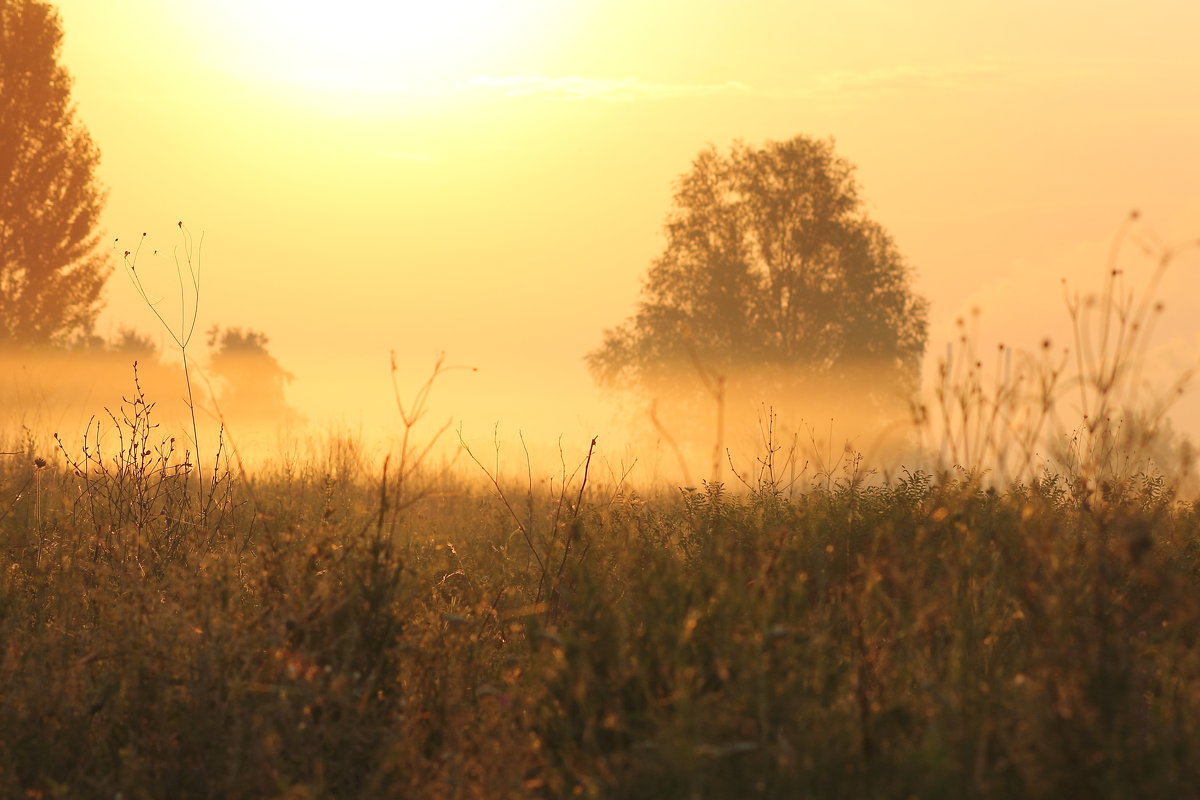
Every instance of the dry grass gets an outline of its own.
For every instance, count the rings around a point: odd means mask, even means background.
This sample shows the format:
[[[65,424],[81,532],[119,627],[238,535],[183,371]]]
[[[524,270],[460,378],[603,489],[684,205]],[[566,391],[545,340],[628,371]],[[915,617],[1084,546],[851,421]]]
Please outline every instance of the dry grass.
[[[1099,509],[1067,479],[1048,478],[989,493],[969,476],[908,475],[888,486],[867,486],[846,476],[789,498],[768,481],[739,497],[708,490],[649,499],[568,479],[553,495],[498,484],[491,490],[449,479],[381,526],[381,479],[348,448],[245,482],[221,470],[207,511],[187,487],[189,466],[152,438],[152,405],[135,402],[130,415],[109,422],[125,432],[125,447],[103,455],[99,446],[43,467],[28,450],[0,460],[0,686],[0,795],[14,796],[234,797],[823,796],[1187,796],[1200,781],[1199,592],[1200,522],[1194,507],[1176,503],[1162,481],[1128,481]]]

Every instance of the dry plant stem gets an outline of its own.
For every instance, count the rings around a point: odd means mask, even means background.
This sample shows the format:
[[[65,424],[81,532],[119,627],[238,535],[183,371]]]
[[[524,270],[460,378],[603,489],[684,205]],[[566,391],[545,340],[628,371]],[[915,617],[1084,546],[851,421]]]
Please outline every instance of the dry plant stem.
[[[939,413],[940,430],[933,430],[934,417],[923,406],[914,413],[916,423],[927,428],[934,442],[939,442],[939,472],[954,466],[972,473],[985,464],[991,465],[999,482],[1026,477],[1034,472],[1038,446],[1053,403],[1055,388],[1063,367],[1048,361],[1049,343],[1044,343],[1041,366],[1028,359],[1018,362],[1015,373],[1012,368],[1012,349],[1002,344],[997,349],[998,359],[988,386],[985,380],[983,365],[975,350],[976,335],[961,317],[957,323],[959,330],[959,357],[955,359],[955,347],[948,346],[945,359],[938,364],[939,383],[935,392]],[[1031,384],[1030,375],[1036,376],[1039,391],[1027,397],[1023,387]],[[1014,447],[1017,451],[1016,472],[1010,470]]]
[[[1053,364],[1046,355],[1040,368],[1036,372],[1038,383],[1036,394],[1027,398],[1020,393],[1019,388],[1026,378],[1024,371],[1017,374],[1008,397],[1004,400],[1002,412],[1004,427],[998,434],[1006,437],[1005,441],[1019,447],[1019,468],[1011,475],[1007,474],[1007,451],[1003,452],[1003,476],[1021,481],[1032,477],[1036,470],[1037,449],[1042,440],[1047,423],[1051,420],[1058,384],[1068,357],[1064,352],[1059,363]],[[1048,341],[1042,350],[1048,355],[1049,345]]]
[[[207,538],[201,546],[191,544],[191,531],[199,526],[191,520],[195,494],[191,487],[192,463],[172,463],[176,453],[174,437],[151,440],[158,425],[153,419],[154,403],[146,401],[135,365],[134,376],[135,395],[124,400],[117,412],[105,408],[116,439],[116,449],[111,453],[105,448],[101,422],[94,417],[87,426],[79,457],[70,453],[57,433],[54,438],[69,468],[82,485],[72,507],[73,522],[93,525],[92,555],[94,562],[109,554],[144,571],[160,572],[188,551],[202,554],[214,547],[226,513],[232,506],[232,483],[227,473],[219,473],[224,443],[218,442],[217,457],[207,498],[199,498],[207,517]]]
[[[558,598],[558,588],[561,583],[563,573],[577,532],[579,515],[582,507],[582,502],[588,479],[590,464],[596,445],[598,437],[594,436],[591,440],[588,453],[583,466],[583,474],[569,526],[562,556],[555,577],[551,597]]]
[[[137,292],[157,318],[180,350],[183,365],[187,395],[187,403],[191,420],[192,436],[198,484],[198,498],[201,502],[202,519],[207,523],[208,506],[204,501],[205,489],[195,404],[188,349],[197,324],[200,298],[200,259],[203,243],[203,232],[195,246],[191,234],[181,221],[177,224],[183,239],[183,263],[180,258],[179,247],[172,248],[180,297],[180,317],[178,333],[158,309],[159,301],[151,299],[137,271],[137,261],[146,240],[144,232],[134,252],[124,251],[123,262]],[[187,264],[187,274],[185,278],[183,264]],[[189,309],[189,290],[191,300]]]
[[[1014,372],[1012,351],[1001,344],[990,384],[976,350],[977,332],[966,319],[958,319],[958,342],[948,346],[935,392],[939,408],[940,469],[953,465],[976,475],[985,464],[993,467],[996,480],[1028,480],[1039,470],[1039,449],[1048,447],[1088,495],[1102,491],[1107,477],[1126,476],[1135,463],[1135,450],[1149,443],[1170,405],[1196,370],[1190,369],[1171,384],[1167,393],[1141,397],[1143,367],[1162,305],[1156,297],[1167,269],[1193,241],[1178,247],[1165,247],[1153,233],[1134,228],[1135,213],[1123,223],[1112,245],[1101,286],[1093,297],[1069,290],[1064,280],[1064,300],[1072,327],[1073,347],[1054,354],[1049,340],[1043,340],[1040,355],[1021,357]],[[1131,290],[1122,261],[1134,247],[1152,263],[1143,288]],[[1136,434],[1122,432],[1135,408],[1149,413],[1140,441],[1127,441]],[[1083,419],[1064,452],[1055,444],[1077,426],[1063,422],[1078,413]],[[922,409],[914,417],[932,431],[933,415]],[[1059,402],[1072,396],[1078,400],[1069,411]],[[1083,498],[1088,504],[1098,498]]]
[[[851,452],[851,442],[846,440],[844,447],[839,451],[839,455],[835,462],[832,455],[833,451],[832,445],[834,433],[834,419],[830,418],[829,433],[826,445],[826,453],[823,459],[821,455],[819,442],[815,439],[815,428],[809,425],[809,435],[812,455],[817,459],[818,463],[814,478],[824,476],[826,492],[833,489],[833,473],[840,468],[845,458],[847,453]]]
[[[379,510],[376,523],[376,534],[378,538],[382,538],[383,529],[387,513],[389,508],[388,489],[388,470],[391,457],[390,453],[385,456],[384,461],[382,466],[380,484]]]
[[[604,460],[610,474],[615,478],[613,491],[604,506],[611,507],[621,494],[626,481],[637,463],[636,457],[627,467],[623,467],[621,475],[617,478],[615,470],[614,471],[606,458]]]
[[[448,418],[418,450],[413,439],[415,427],[429,412],[429,398],[433,387],[438,378],[448,372],[456,370],[476,371],[476,368],[461,365],[446,366],[444,353],[439,353],[429,376],[418,389],[409,404],[403,401],[397,376],[398,370],[395,351],[390,352],[391,379],[395,403],[401,419],[402,432],[394,483],[395,500],[389,500],[385,494],[381,498],[380,527],[384,518],[384,504],[392,515],[392,525],[395,526],[399,514],[428,495],[428,490],[410,493],[409,488],[411,482],[439,441],[453,423]],[[380,493],[386,493],[388,484],[386,475],[391,457],[390,453],[384,463],[384,476]]]
[[[588,480],[590,465],[598,437],[593,437],[586,458],[568,475],[563,457],[563,474],[560,486],[558,502],[551,524],[551,531],[544,554],[539,551],[532,534],[533,492],[531,470],[527,453],[527,472],[529,476],[529,515],[528,522],[522,520],[500,484],[498,460],[495,469],[489,470],[474,453],[466,442],[460,428],[458,434],[461,447],[489,480],[496,495],[515,522],[525,541],[529,553],[536,560],[539,572],[539,579],[534,602],[540,602],[544,596],[557,597],[562,577],[576,537],[579,517]],[[562,508],[566,501],[566,491],[582,469],[583,474],[563,546],[563,554],[555,570],[551,573],[552,559],[558,540]]]
[[[516,523],[525,540],[529,550],[537,561],[540,571],[545,575],[546,565],[534,544],[529,529],[516,512],[499,483],[497,472],[490,471],[477,457],[466,442],[460,428],[458,432],[459,441],[462,448],[488,479],[498,497]]]
[[[560,436],[558,442],[558,448],[560,459],[561,478],[556,507],[552,525],[552,536],[556,538],[560,526],[563,508],[566,502],[568,488],[583,465],[582,461],[568,477],[564,450],[562,444],[562,437]],[[590,459],[590,449],[588,458]]]
[[[527,481],[526,505],[527,525],[532,535],[535,521],[534,516],[535,500],[532,473],[531,456],[523,432],[519,432],[519,438],[521,442],[525,458]],[[499,453],[498,423],[493,432],[497,470],[498,475]],[[561,452],[561,440],[560,442],[560,454]]]
[[[726,448],[726,455],[731,472],[747,489],[754,493],[780,496],[786,491],[791,496],[796,483],[807,469],[808,460],[797,475],[796,468],[798,445],[798,433],[794,435],[793,442],[782,465],[777,465],[776,455],[783,450],[783,445],[778,441],[776,429],[777,415],[773,408],[768,408],[765,421],[760,415],[759,422],[760,435],[762,440],[763,454],[754,458],[758,468],[752,485],[750,472],[739,473],[734,463],[731,449]],[[786,470],[789,476],[786,482],[782,481],[781,472]]]
[[[566,501],[568,488],[573,482],[580,469],[585,466],[583,461],[568,476],[565,457],[560,436],[559,443],[559,450],[561,470],[561,481],[554,516],[551,522],[550,532],[550,538],[546,545],[545,562],[548,567],[551,562],[554,548],[558,542],[559,532],[562,526],[562,511]],[[548,568],[541,574],[536,595],[536,601],[540,601],[546,588],[546,584],[549,577]],[[570,548],[569,538],[571,534],[568,530],[566,548],[568,553]],[[532,482],[530,488],[530,509],[532,515]],[[590,463],[592,450],[590,448],[586,461]],[[576,508],[573,520],[578,517],[578,508]],[[593,438],[592,447],[594,448],[595,438]],[[586,485],[586,469],[584,482]],[[527,454],[527,469],[528,467],[528,451]]]
[[[1135,236],[1131,229],[1138,216],[1135,211],[1126,219],[1113,243],[1099,299],[1084,296],[1064,290],[1076,345],[1076,375],[1073,380],[1079,395],[1083,439],[1078,442],[1079,454],[1078,468],[1086,506],[1099,498],[1095,494],[1103,490],[1104,475],[1125,475],[1134,453],[1126,451],[1124,464],[1115,463],[1124,413],[1138,406],[1142,367],[1155,323],[1164,306],[1156,299],[1158,288],[1170,264],[1187,248],[1196,247],[1196,241],[1175,247],[1164,246],[1151,230]],[[1143,255],[1154,259],[1154,266],[1145,288],[1139,293],[1125,287],[1124,272],[1119,263],[1129,241],[1137,245]],[[1152,399],[1148,427],[1141,440],[1128,443],[1135,449],[1148,443],[1174,399],[1181,392],[1195,370],[1191,368],[1172,384],[1168,393]]]
[[[546,561],[550,564],[554,543],[557,539],[561,525],[562,509],[566,502],[567,488],[570,482],[578,471],[578,467],[572,475],[568,477],[564,450],[562,444],[562,436],[558,440],[558,450],[560,458],[560,486],[557,496],[554,514],[550,526],[550,540],[547,544]],[[550,494],[553,494],[553,477],[549,483]],[[543,585],[539,582],[538,597],[542,595]]]
[[[726,453],[730,469],[732,475],[750,491],[754,491],[754,487],[745,475],[739,473],[733,461],[732,453],[731,449],[727,448]]]
[[[253,507],[257,511],[262,509],[255,487],[255,480],[252,473],[246,468],[232,431],[228,427],[224,414],[208,376],[202,374],[213,409],[213,416],[218,424],[218,451],[214,460],[209,495],[206,502],[210,507],[213,503],[218,481],[222,456],[226,461],[226,469],[228,469],[228,460],[225,449],[225,440],[228,439],[229,449],[233,454],[237,469],[237,473],[240,484],[247,492]],[[242,551],[250,543],[255,530],[255,525],[261,520],[267,520],[266,515],[255,513],[242,541]]]

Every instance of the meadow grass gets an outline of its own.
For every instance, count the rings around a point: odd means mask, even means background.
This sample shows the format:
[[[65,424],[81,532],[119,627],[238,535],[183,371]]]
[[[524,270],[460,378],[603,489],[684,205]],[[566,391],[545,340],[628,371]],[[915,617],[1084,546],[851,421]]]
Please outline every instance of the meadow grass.
[[[736,496],[718,487],[644,497],[629,488],[566,480],[555,491],[432,474],[413,504],[390,514],[395,486],[346,446],[248,478],[218,460],[202,496],[181,453],[153,437],[153,405],[138,397],[111,422],[126,444],[105,452],[86,442],[55,459],[11,444],[0,464],[0,790],[6,797],[940,797],[1189,796],[1200,783],[1200,592],[1200,517],[1160,480],[1138,477],[1106,486],[1102,502],[1069,477],[1045,476],[996,492],[968,473],[912,474],[870,486],[850,474],[786,494],[768,480]]]

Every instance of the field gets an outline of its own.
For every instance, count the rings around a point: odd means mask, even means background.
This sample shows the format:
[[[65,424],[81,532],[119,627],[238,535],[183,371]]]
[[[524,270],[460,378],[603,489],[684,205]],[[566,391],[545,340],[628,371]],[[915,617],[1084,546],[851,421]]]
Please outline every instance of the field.
[[[153,405],[136,395],[104,434],[50,453],[11,444],[0,461],[0,793],[6,797],[1072,797],[1193,796],[1200,781],[1200,592],[1200,515],[1160,478],[1136,474],[1096,487],[1080,474],[1038,475],[998,490],[964,470],[869,480],[849,468],[788,493],[766,473],[738,494],[719,486],[639,491],[589,478],[585,459],[547,486],[439,474],[402,452],[382,469],[345,440],[306,460],[244,474],[209,452],[202,472],[152,426]]]
[[[376,2],[0,0],[0,800],[257,800],[725,799],[1200,798],[1200,428],[1198,307],[1200,4],[1150,0],[1132,17],[1123,4],[793,3]]]

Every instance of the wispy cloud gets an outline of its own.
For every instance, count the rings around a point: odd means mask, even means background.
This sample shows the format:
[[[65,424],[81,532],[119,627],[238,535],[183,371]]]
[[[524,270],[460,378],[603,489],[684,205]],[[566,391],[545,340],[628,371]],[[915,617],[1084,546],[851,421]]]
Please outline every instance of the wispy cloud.
[[[493,92],[512,97],[538,97],[567,100],[633,101],[684,98],[755,97],[770,99],[810,98],[824,95],[921,90],[954,91],[978,87],[982,83],[1019,79],[1013,72],[991,65],[966,64],[961,66],[932,68],[903,65],[881,70],[828,72],[799,77],[791,86],[765,88],[734,80],[711,83],[662,83],[633,78],[593,78],[574,75],[556,77],[531,75],[511,76],[476,76],[456,87],[462,91]]]
[[[930,68],[901,65],[893,68],[851,72],[828,72],[801,82],[796,94],[810,94],[924,89],[929,90],[954,90],[974,88],[985,82],[993,82],[1012,77],[1011,72],[992,65],[965,65],[952,67]]]
[[[575,76],[552,77],[534,76],[475,76],[463,85],[467,89],[498,91],[506,95],[519,97],[536,96],[573,100],[629,101],[647,99],[690,98],[757,94],[756,90],[744,83],[733,81],[710,84],[679,84],[646,82],[635,78],[610,79]]]

